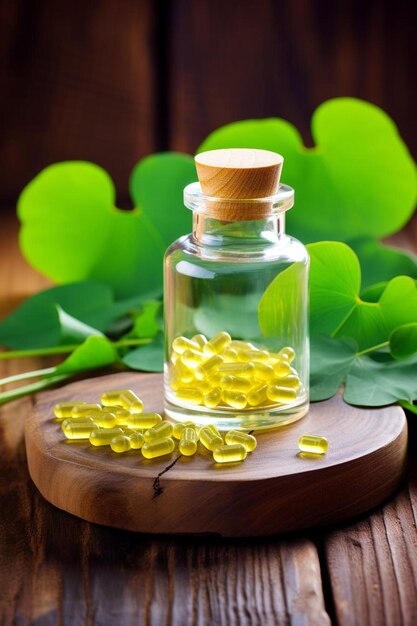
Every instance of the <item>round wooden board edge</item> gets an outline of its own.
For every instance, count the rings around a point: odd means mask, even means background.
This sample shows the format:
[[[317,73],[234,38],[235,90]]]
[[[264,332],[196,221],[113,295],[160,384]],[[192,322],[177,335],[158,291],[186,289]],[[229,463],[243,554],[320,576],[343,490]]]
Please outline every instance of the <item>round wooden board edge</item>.
[[[311,471],[250,481],[231,480],[222,484],[223,496],[220,500],[220,509],[213,518],[203,514],[201,521],[195,526],[195,511],[185,509],[179,517],[166,515],[166,511],[176,510],[178,501],[192,503],[201,496],[201,484],[197,480],[194,487],[190,482],[160,475],[142,477],[141,499],[136,496],[136,507],[129,499],[134,478],[127,474],[119,486],[119,494],[112,492],[111,496],[114,506],[101,507],[99,501],[108,483],[105,470],[93,484],[90,480],[93,468],[66,460],[56,459],[47,448],[42,449],[37,438],[34,446],[27,445],[31,435],[31,420],[27,422],[26,437],[29,471],[33,481],[45,499],[59,508],[88,521],[137,532],[171,534],[214,534],[231,537],[243,537],[278,534],[345,520],[370,510],[388,498],[399,485],[404,471],[407,434],[407,425],[404,413],[400,407],[395,407],[402,414],[402,425],[396,437],[385,446],[371,452],[365,459],[367,467],[382,467],[390,458],[391,468],[389,479],[382,485],[371,481],[373,472],[363,472],[362,477],[368,484],[368,497],[365,503],[362,498],[336,509],[325,504],[306,519],[299,502],[287,497],[287,508],[291,507],[291,516],[285,516],[286,509],[275,506],[270,497],[274,490],[290,494],[298,489],[303,491],[303,485]],[[87,485],[91,484],[91,492],[84,495],[83,502],[69,505],[66,501],[56,497],[52,488],[52,481],[46,480],[37,473],[35,468],[43,466],[46,461],[49,476],[59,477],[65,487],[61,493],[68,493],[73,482],[70,476],[75,464],[80,475],[79,479]],[[323,491],[329,492],[346,480],[345,469],[355,472],[355,465],[363,465],[364,457],[346,463],[351,467],[345,468],[346,462],[320,468],[321,482],[328,487]],[[207,504],[219,506],[218,490],[213,489],[217,484],[205,486]],[[252,512],[265,505],[265,501],[269,503],[261,525]],[[239,506],[234,505],[232,511],[223,503],[229,494],[234,502],[239,492]],[[112,513],[117,509],[122,510],[122,515],[118,517]],[[361,485],[356,482],[357,491]],[[304,488],[306,497],[309,490]]]

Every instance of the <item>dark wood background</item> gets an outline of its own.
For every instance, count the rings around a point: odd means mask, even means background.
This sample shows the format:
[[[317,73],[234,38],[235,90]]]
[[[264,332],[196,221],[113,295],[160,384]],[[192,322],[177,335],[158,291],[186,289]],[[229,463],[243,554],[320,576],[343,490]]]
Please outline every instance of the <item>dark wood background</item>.
[[[382,107],[392,116],[413,153],[417,155],[417,120],[414,96],[415,87],[417,3],[406,0],[338,0],[95,0],[91,2],[83,0],[0,0],[0,204],[13,206],[20,190],[38,171],[51,162],[69,159],[88,159],[105,167],[116,181],[119,205],[128,207],[127,180],[134,163],[150,152],[169,149],[193,152],[209,132],[224,123],[251,117],[282,116],[296,125],[310,145],[309,122],[313,110],[325,99],[338,96],[354,96],[366,99]]]

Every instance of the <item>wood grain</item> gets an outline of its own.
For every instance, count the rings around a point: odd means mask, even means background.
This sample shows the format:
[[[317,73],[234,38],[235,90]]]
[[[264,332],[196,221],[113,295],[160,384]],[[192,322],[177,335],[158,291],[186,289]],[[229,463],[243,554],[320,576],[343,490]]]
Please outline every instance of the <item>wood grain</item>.
[[[127,185],[130,172],[139,159],[155,150],[155,85],[156,79],[154,26],[156,19],[152,0],[103,0],[93,3],[76,0],[58,3],[51,0],[43,0],[35,4],[21,0],[1,2],[0,39],[0,116],[1,120],[0,169],[8,175],[2,177],[0,199],[9,201],[15,198],[25,184],[49,163],[65,160],[90,160],[105,168],[115,180],[118,191],[124,201],[128,198]]]
[[[26,444],[30,474],[41,493],[51,503],[86,520],[135,531],[154,533],[213,533],[225,536],[259,536],[291,531],[345,519],[369,509],[386,499],[400,483],[404,468],[407,434],[405,416],[399,407],[368,410],[350,407],[338,396],[326,402],[313,404],[307,417],[275,432],[257,433],[258,447],[244,463],[224,467],[213,463],[212,456],[202,448],[196,457],[186,458],[175,451],[168,457],[146,462],[136,450],[123,455],[113,453],[106,447],[94,448],[87,442],[67,442],[52,412],[55,402],[77,399],[93,402],[99,400],[102,392],[109,389],[132,388],[142,399],[147,410],[163,413],[162,375],[129,372],[80,381],[39,395],[33,412],[26,421]],[[325,458],[300,458],[296,441],[302,433],[320,434],[328,438],[331,447]],[[326,492],[318,507],[317,493]]]
[[[327,562],[338,622],[342,626],[411,626],[417,624],[417,463],[414,459],[407,487],[382,509],[354,525],[336,530],[328,535],[325,542]]]
[[[283,157],[271,151],[235,148],[234,149],[212,150],[198,154],[195,158],[196,168],[203,195],[212,197],[211,201],[206,200],[204,210],[206,215],[224,221],[247,221],[262,218],[272,213],[272,202],[259,200],[277,194],[283,161]],[[256,202],[246,201],[248,199],[256,199]]]
[[[413,97],[416,56],[414,25],[417,20],[417,3],[399,0],[395,12],[388,0],[376,2],[353,2],[346,0],[337,3],[320,0],[296,0],[281,2],[274,0],[247,0],[240,2],[217,0],[171,0],[169,109],[170,148],[194,152],[208,134],[220,126],[237,120],[279,116],[293,123],[300,132],[308,146],[312,145],[310,118],[316,107],[328,98],[351,96],[366,99],[386,110],[398,124],[401,133],[415,157],[417,153],[417,121]]]

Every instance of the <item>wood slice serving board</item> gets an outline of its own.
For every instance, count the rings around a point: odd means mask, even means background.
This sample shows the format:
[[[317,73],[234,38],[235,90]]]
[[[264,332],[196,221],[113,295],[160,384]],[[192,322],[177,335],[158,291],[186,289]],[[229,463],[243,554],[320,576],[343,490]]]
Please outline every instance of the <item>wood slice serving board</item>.
[[[65,441],[58,420],[53,417],[52,408],[56,402],[70,400],[99,401],[102,392],[113,388],[132,388],[143,399],[146,411],[163,412],[162,375],[156,374],[122,373],[78,382],[38,395],[33,412],[27,420],[26,443],[30,475],[42,495],[55,506],[89,521],[134,531],[153,533],[215,533],[224,536],[258,536],[290,531],[343,520],[370,509],[388,497],[399,484],[405,464],[407,429],[404,413],[399,407],[360,409],[345,405],[340,396],[325,402],[313,404],[308,415],[296,423],[274,431],[257,433],[258,447],[243,464],[216,465],[210,454],[201,447],[196,457],[182,457],[177,450],[170,456],[151,461],[145,460],[139,450],[117,455],[109,447],[93,448],[86,442]],[[329,451],[323,458],[304,458],[298,454],[297,441],[302,433],[321,434],[329,439]]]

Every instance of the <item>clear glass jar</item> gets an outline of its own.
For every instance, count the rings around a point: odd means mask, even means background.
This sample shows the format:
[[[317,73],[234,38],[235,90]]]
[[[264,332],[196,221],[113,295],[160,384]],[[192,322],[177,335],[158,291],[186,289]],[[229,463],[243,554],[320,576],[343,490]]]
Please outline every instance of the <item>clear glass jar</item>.
[[[308,283],[308,252],[299,241],[285,234],[285,212],[293,206],[294,191],[282,183],[272,197],[240,200],[256,219],[233,221],[214,218],[210,206],[222,207],[226,214],[228,203],[236,207],[236,199],[214,198],[203,194],[199,183],[191,183],[184,190],[185,205],[193,211],[193,232],[179,239],[170,246],[165,257],[165,364],[164,381],[165,411],[168,416],[179,421],[191,420],[201,425],[214,424],[220,429],[238,428],[247,430],[271,428],[291,423],[306,414],[309,402]]]

